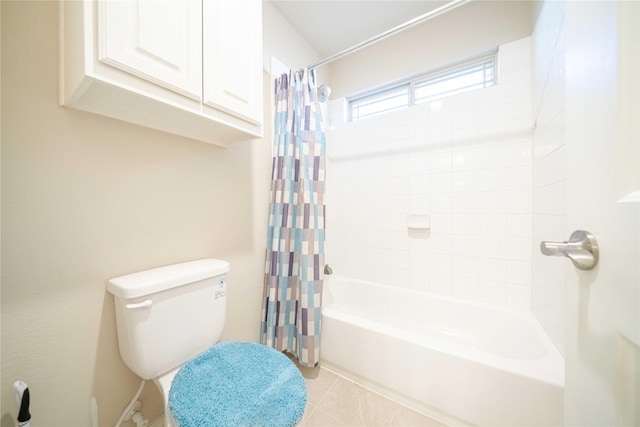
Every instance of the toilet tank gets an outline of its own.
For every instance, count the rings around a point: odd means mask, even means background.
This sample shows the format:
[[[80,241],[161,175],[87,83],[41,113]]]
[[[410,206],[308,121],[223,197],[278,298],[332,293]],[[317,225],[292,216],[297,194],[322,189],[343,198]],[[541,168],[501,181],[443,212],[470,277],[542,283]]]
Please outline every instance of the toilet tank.
[[[131,370],[144,379],[155,378],[179,366],[220,340],[224,329],[226,310],[226,274],[229,270],[229,263],[221,260],[203,259],[144,271],[115,278],[108,281],[107,290],[114,295],[118,340],[121,357]]]

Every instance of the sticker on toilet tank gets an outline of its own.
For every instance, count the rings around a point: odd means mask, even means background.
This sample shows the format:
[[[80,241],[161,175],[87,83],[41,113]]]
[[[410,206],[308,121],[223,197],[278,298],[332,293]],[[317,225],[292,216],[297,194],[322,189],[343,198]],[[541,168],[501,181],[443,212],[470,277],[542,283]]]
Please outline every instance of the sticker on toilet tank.
[[[225,293],[226,283],[225,279],[220,279],[218,283],[217,289],[215,289],[214,298],[217,299],[225,296]]]

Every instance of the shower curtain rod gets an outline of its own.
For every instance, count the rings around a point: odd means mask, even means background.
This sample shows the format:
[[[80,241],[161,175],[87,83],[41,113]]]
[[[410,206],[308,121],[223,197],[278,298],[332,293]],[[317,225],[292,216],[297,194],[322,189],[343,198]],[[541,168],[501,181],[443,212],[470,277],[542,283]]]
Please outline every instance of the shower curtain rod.
[[[427,21],[435,17],[453,10],[471,1],[472,0],[453,0],[440,7],[430,11],[371,38],[344,50],[328,57],[307,67],[313,69],[329,63],[341,58],[347,56],[386,38],[401,32],[414,26]]]

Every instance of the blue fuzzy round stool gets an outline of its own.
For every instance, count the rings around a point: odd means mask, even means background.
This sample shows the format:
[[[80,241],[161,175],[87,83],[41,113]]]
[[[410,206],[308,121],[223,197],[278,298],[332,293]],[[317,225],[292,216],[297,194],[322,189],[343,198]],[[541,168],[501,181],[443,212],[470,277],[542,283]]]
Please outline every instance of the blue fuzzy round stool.
[[[274,349],[260,344],[245,342],[220,342],[186,363],[177,373],[172,383],[169,394],[169,408],[174,419],[180,427],[231,426],[294,426],[301,420],[307,401],[305,382],[300,372],[287,356]]]

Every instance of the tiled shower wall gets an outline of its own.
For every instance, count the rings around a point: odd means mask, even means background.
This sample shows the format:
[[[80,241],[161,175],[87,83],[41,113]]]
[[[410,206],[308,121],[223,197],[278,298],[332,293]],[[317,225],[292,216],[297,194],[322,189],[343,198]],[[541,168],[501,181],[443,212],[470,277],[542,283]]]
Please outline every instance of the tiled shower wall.
[[[535,241],[562,241],[568,239],[569,235],[566,226],[566,171],[564,53],[564,2],[546,1],[541,11],[532,38],[533,60],[533,117],[536,125],[533,135],[533,234]],[[532,310],[559,350],[564,355],[565,298],[566,282],[565,273],[567,265],[566,260],[560,257],[545,257],[537,250],[533,252],[532,292]]]
[[[332,266],[335,274],[518,308],[529,308],[531,303],[532,230],[531,41],[530,37],[499,46],[498,85],[352,123],[341,124],[333,123],[328,133],[327,242],[327,260]],[[407,229],[407,215],[430,215],[430,230]]]

